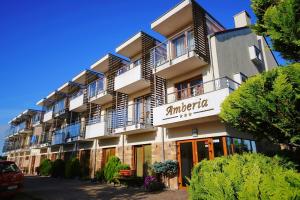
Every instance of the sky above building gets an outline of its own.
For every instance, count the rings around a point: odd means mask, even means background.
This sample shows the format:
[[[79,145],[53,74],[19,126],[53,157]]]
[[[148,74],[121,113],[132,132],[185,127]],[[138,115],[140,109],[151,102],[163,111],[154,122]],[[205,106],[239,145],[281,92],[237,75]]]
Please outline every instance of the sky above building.
[[[40,108],[35,105],[37,101],[43,98],[95,62],[109,52],[115,52],[115,48],[139,31],[142,30],[163,41],[163,37],[151,30],[150,24],[165,12],[177,4],[181,0],[153,0],[149,1],[131,0],[122,1],[118,0],[91,0],[87,1],[81,0],[28,0],[24,1],[16,0],[1,0],[0,5],[0,82],[2,86],[0,102],[0,151],[1,153],[5,131],[8,127],[7,122],[28,108]],[[252,24],[256,20],[250,6],[250,0],[239,1],[235,0],[198,0],[197,2],[227,28],[234,28],[233,16],[244,9],[252,16]],[[284,65],[285,61],[276,54],[279,63]]]

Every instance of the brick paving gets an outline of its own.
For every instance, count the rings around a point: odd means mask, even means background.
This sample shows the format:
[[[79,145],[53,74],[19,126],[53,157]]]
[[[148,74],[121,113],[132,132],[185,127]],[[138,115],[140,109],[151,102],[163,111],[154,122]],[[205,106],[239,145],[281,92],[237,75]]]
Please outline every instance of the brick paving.
[[[46,177],[42,177],[27,176],[25,179],[24,187],[23,191],[14,198],[16,200],[83,200],[87,199],[96,200],[96,199],[105,200],[114,199],[112,200],[122,199],[139,200],[143,199],[152,200],[162,200],[166,199],[179,200],[183,200],[188,198],[186,191],[182,191],[178,190],[174,191],[168,190],[152,193],[145,192],[142,188],[127,188],[123,186],[115,186],[107,184],[92,183],[89,181],[69,180],[61,179],[57,179]]]

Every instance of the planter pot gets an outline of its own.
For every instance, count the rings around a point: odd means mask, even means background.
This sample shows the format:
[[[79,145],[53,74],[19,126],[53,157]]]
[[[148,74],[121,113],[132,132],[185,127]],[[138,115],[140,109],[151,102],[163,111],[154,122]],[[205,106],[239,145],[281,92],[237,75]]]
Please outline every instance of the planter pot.
[[[119,172],[120,176],[131,176],[131,170],[120,170]]]

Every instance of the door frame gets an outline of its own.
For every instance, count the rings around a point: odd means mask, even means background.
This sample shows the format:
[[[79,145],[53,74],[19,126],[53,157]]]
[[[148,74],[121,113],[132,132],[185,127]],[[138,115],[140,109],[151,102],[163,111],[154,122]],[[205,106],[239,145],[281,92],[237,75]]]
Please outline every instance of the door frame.
[[[178,141],[176,142],[177,150],[177,157],[179,168],[178,179],[178,183],[179,189],[186,189],[186,187],[184,186],[182,186],[182,181],[181,164],[181,157],[180,148],[180,144],[187,143],[192,143],[193,161],[193,166],[195,166],[198,162],[198,155],[197,146],[197,142],[202,141],[207,141],[208,143],[209,158],[210,160],[214,159],[213,139],[214,138],[205,138],[203,139],[193,139]]]

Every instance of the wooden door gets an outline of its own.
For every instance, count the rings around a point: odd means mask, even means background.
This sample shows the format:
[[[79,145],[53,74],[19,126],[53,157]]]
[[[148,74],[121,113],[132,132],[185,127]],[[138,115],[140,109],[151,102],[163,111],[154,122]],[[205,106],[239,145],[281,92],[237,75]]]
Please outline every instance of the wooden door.
[[[179,164],[179,176],[178,178],[179,188],[186,188],[188,182],[187,178],[190,178],[192,169],[197,163],[204,159],[212,159],[214,158],[213,147],[213,143],[212,139],[199,139],[195,140],[189,140],[177,142],[177,152]]]

